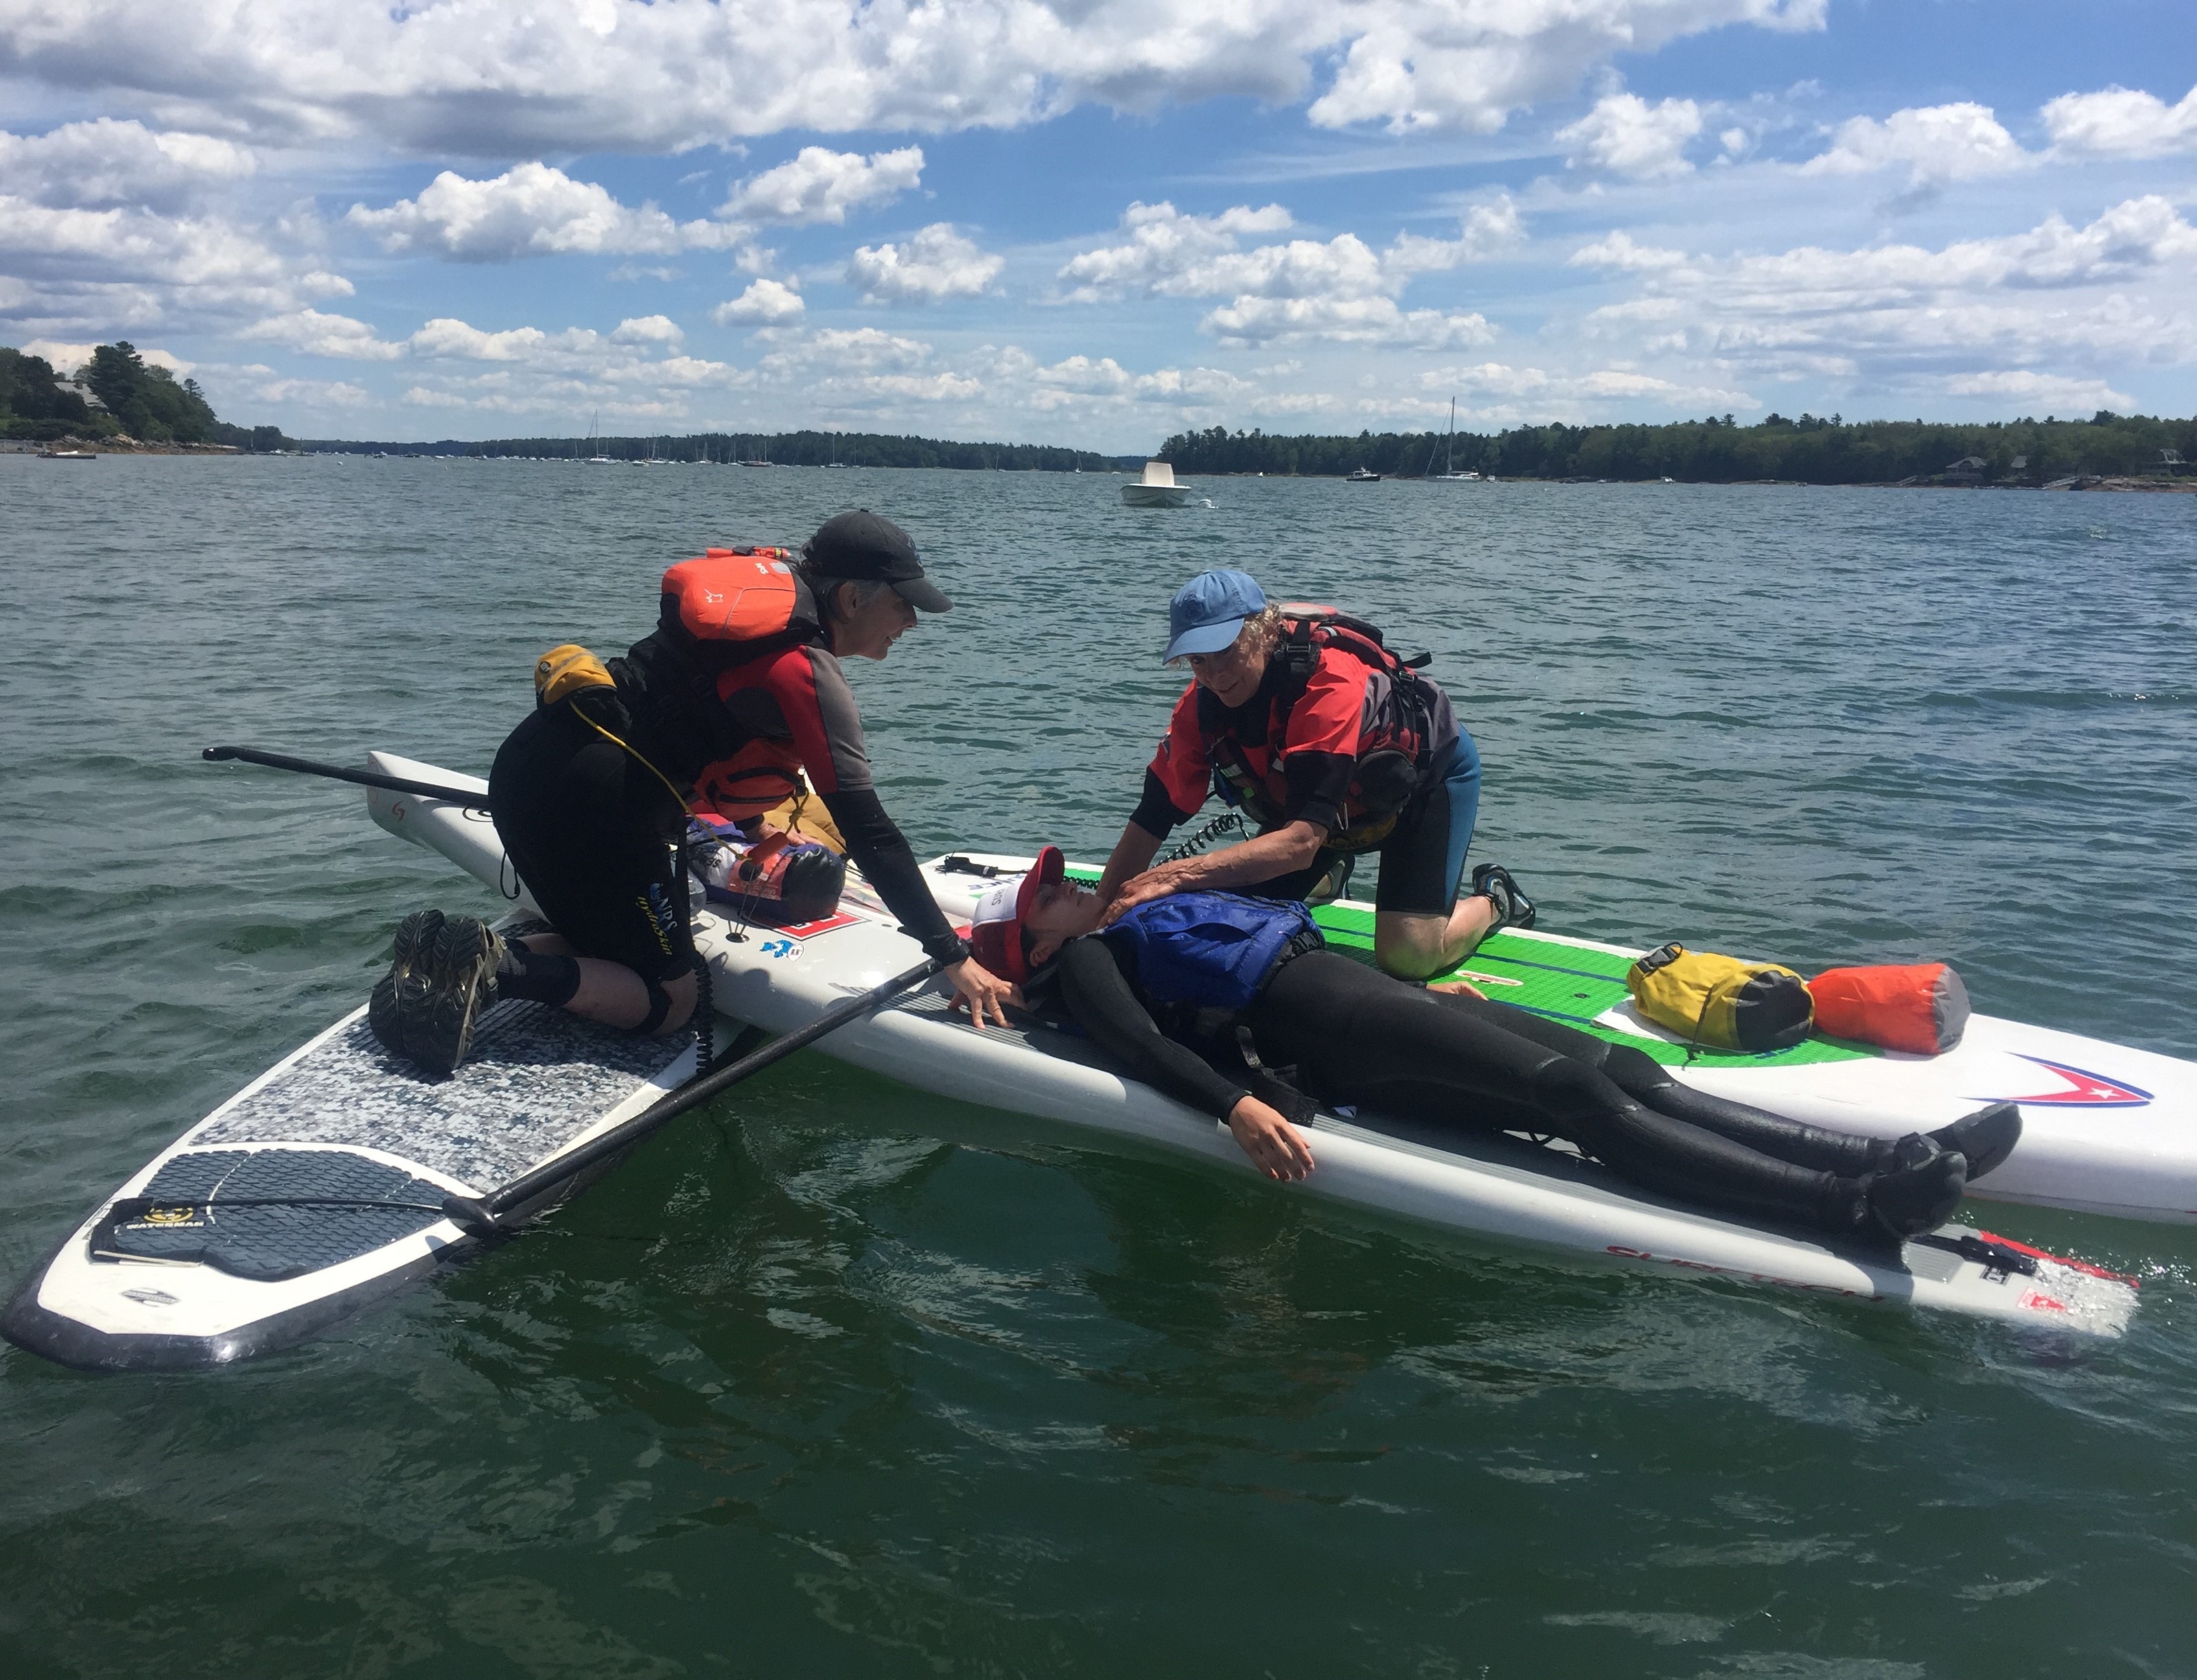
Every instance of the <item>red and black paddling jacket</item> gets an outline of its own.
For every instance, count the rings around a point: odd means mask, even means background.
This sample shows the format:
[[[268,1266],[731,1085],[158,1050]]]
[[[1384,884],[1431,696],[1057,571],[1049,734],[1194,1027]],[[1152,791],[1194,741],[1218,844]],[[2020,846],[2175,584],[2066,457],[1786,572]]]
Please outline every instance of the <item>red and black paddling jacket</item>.
[[[1388,837],[1403,808],[1452,749],[1459,731],[1445,691],[1388,648],[1376,627],[1328,609],[1284,609],[1284,633],[1252,699],[1232,711],[1193,681],[1177,702],[1168,732],[1147,771],[1145,794],[1132,820],[1146,832],[1162,836],[1194,815],[1212,791],[1246,810],[1264,832],[1301,819],[1329,831],[1323,849],[1355,853],[1377,849]]]
[[[758,816],[798,793],[803,773],[848,843],[849,854],[907,932],[930,954],[952,962],[966,952],[928,891],[909,847],[878,798],[858,709],[841,663],[827,643],[818,602],[783,548],[713,549],[664,573],[658,629],[620,658],[606,662],[633,730],[633,744],[673,781],[693,791],[688,807],[739,821]]]

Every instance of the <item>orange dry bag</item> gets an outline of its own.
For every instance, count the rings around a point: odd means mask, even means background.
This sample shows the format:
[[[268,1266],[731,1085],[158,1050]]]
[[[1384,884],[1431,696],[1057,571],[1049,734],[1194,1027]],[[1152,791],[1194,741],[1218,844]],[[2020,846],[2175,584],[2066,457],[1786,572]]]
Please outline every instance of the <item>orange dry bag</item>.
[[[673,565],[663,575],[662,594],[676,602],[679,623],[693,638],[708,640],[754,641],[784,632],[791,623],[797,596],[786,549],[775,547],[739,549],[711,547],[704,555]]]
[[[1816,1028],[1831,1035],[1921,1055],[1935,1055],[1957,1046],[1971,1010],[1961,977],[1949,965],[1939,964],[1868,966],[1829,970],[1806,983],[1814,1002]]]

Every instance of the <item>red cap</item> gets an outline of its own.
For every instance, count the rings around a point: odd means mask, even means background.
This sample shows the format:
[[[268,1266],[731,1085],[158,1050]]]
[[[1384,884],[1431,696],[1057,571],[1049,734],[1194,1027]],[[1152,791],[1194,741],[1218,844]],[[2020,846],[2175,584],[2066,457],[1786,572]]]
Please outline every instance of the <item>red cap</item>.
[[[1004,880],[988,890],[978,902],[972,915],[970,938],[973,954],[982,966],[1010,982],[1018,983],[1029,978],[1030,970],[1023,936],[1023,921],[1043,887],[1063,880],[1066,860],[1058,847],[1042,847],[1032,867],[1017,880]]]

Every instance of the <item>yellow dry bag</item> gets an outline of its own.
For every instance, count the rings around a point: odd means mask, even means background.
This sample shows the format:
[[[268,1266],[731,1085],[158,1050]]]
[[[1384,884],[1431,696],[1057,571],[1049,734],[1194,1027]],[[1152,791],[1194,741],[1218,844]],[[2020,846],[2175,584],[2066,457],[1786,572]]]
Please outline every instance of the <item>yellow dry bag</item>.
[[[583,646],[567,643],[552,649],[541,657],[535,666],[534,681],[539,705],[554,705],[572,695],[599,688],[615,688],[615,683],[601,660]]]
[[[1796,972],[1776,965],[1747,962],[1730,956],[1692,952],[1672,941],[1640,959],[1627,970],[1626,987],[1638,1011],[1651,1021],[1684,1036],[1690,1046],[1758,1054],[1788,1048],[1807,1037],[1812,1025],[1813,1005],[1806,987]]]

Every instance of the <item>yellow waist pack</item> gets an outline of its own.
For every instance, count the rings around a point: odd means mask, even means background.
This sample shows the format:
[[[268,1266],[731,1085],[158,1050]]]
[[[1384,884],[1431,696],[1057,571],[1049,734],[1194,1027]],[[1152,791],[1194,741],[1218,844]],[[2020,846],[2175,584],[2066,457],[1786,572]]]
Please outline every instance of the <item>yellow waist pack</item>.
[[[568,643],[551,649],[539,658],[534,670],[534,683],[539,705],[553,705],[577,693],[599,688],[615,688],[615,682],[602,661],[586,648]]]
[[[1692,953],[1673,941],[1638,959],[1626,972],[1626,988],[1638,1011],[1648,1019],[1685,1037],[1690,1046],[1760,1054],[1789,1047],[1807,1037],[1813,1022],[1813,1000],[1800,976],[1787,968],[1712,953]]]

